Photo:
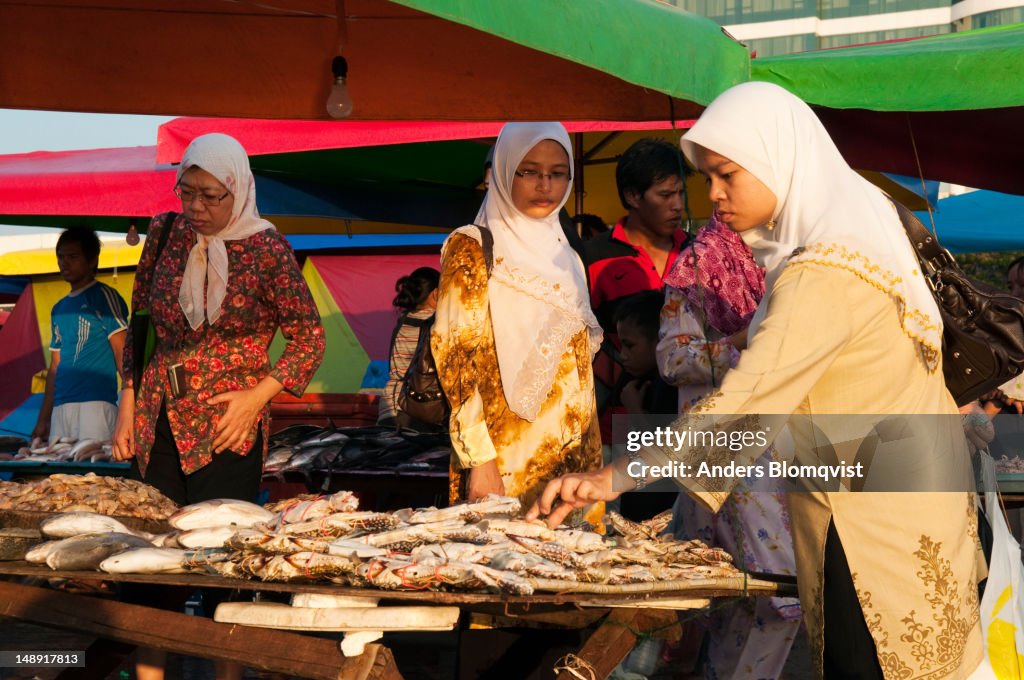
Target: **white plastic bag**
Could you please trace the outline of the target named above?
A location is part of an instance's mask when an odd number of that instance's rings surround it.
[[[986,513],[993,532],[993,544],[987,584],[981,603],[981,619],[985,643],[986,661],[998,680],[1018,680],[1024,677],[1024,572],[1021,561],[1021,547],[1011,533],[998,498],[994,459],[984,451],[978,451],[981,461]],[[984,662],[979,671],[986,667]]]

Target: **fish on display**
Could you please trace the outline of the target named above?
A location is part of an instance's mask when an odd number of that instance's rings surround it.
[[[328,430],[319,426],[304,424],[299,424],[287,427],[280,430],[271,435],[268,443],[270,448],[285,447],[290,447],[312,436],[317,433],[322,433]]]
[[[99,569],[108,573],[183,573],[187,570],[185,566],[188,559],[188,552],[183,550],[149,547],[126,551],[103,560],[99,565]]]
[[[64,512],[42,521],[40,525],[41,532],[48,537],[55,538],[64,538],[86,534],[97,534],[111,532],[130,534],[135,533],[113,517],[92,512]]]
[[[321,453],[322,447],[318,448],[309,448],[296,451],[287,463],[284,464],[280,469],[281,472],[299,469],[303,469],[309,466]]]
[[[342,443],[330,445],[318,450],[319,454],[313,461],[314,467],[320,470],[329,470],[346,445]]]
[[[302,441],[295,445],[296,450],[305,450],[311,448],[318,448],[333,444],[343,444],[349,441],[350,437],[342,432],[336,431],[329,431],[317,434]]]
[[[293,449],[289,446],[282,446],[271,449],[268,453],[267,459],[264,463],[264,471],[271,472],[278,470],[288,462],[294,453]]]
[[[272,520],[274,515],[260,506],[249,502],[231,499],[213,499],[183,507],[168,519],[169,525],[181,531],[203,528],[228,526],[247,527]]]
[[[182,548],[218,548],[224,546],[227,540],[238,531],[239,526],[220,526],[218,527],[207,527],[181,532],[176,537],[176,544]]]
[[[46,555],[45,562],[52,570],[95,570],[101,562],[112,556],[132,548],[152,547],[150,542],[133,534],[116,533],[100,534],[77,536],[60,540],[50,548]]]

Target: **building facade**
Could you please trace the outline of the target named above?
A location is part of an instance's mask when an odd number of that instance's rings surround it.
[[[933,35],[1013,23],[1024,22],[1024,0],[854,0],[657,0],[714,20],[759,56],[766,56]]]

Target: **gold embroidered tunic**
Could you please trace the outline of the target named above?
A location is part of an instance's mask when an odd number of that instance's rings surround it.
[[[562,355],[555,379],[534,421],[527,421],[511,411],[506,401],[499,370],[487,293],[488,278],[481,245],[471,237],[458,234],[452,236],[444,252],[436,315],[430,343],[442,386],[452,409],[450,428],[453,450],[450,501],[465,500],[465,471],[496,459],[507,494],[519,497],[525,507],[529,507],[548,481],[566,473],[597,470],[602,464],[600,435],[597,422],[589,335],[586,327],[574,336]],[[604,506],[592,508],[585,518],[595,524],[599,519]],[[496,314],[516,314],[516,309],[492,310]]]
[[[801,603],[820,675],[823,643],[823,559],[828,524],[833,521],[849,563],[860,604],[887,680],[958,679],[968,677],[982,659],[977,582],[984,568],[976,532],[975,495],[969,492],[815,492],[789,493]],[[944,384],[941,366],[930,370],[920,348],[902,328],[895,299],[853,271],[820,262],[790,261],[770,292],[766,314],[737,366],[726,375],[720,390],[695,406],[694,414],[957,414],[956,407]],[[680,482],[713,510],[718,510],[728,490],[688,478]],[[693,448],[671,457],[696,465],[716,454]],[[796,451],[814,447],[806,432],[793,431]],[[945,430],[934,441],[956,441],[963,431]],[[727,451],[714,463],[729,462]]]

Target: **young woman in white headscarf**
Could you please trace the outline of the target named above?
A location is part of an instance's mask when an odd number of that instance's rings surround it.
[[[777,414],[789,422],[795,454],[814,461],[822,433],[848,429],[863,438],[859,417],[884,424],[884,414],[909,414],[899,438],[879,438],[865,478],[847,480],[847,488],[878,486],[887,491],[854,493],[835,487],[788,494],[801,602],[819,673],[828,678],[967,678],[983,656],[977,585],[983,570],[967,449],[956,406],[943,380],[940,316],[895,210],[883,194],[850,169],[809,107],[784,89],[767,83],[748,83],[730,89],[713,102],[681,143],[686,156],[708,179],[710,197],[721,220],[742,236],[766,271],[766,292],[750,324],[748,347],[714,393],[694,406],[692,415]],[[567,476],[552,482],[527,516],[547,514],[554,523],[575,506],[618,497],[626,472],[625,460],[592,474]],[[722,506],[733,481],[706,477],[679,479],[685,489],[714,511]],[[684,448],[670,458],[693,465],[728,462],[744,456],[714,448]],[[664,449],[644,449],[639,456],[654,465],[667,459]],[[846,461],[861,453],[837,447],[831,453]],[[922,491],[899,493],[920,476]],[[904,464],[916,470],[916,475],[895,476]],[[926,460],[901,457],[906,450],[923,453]]]
[[[116,460],[133,460],[133,475],[153,486],[182,506],[218,497],[255,501],[258,494],[269,426],[268,403],[283,389],[300,396],[321,362],[326,342],[319,314],[288,242],[257,212],[254,180],[244,148],[234,139],[224,134],[207,134],[194,140],[185,151],[173,190],[181,200],[182,212],[154,216],[137,270],[131,308],[148,310],[156,333],[155,349],[138,385],[133,384],[134,363],[132,329],[125,343],[124,373],[126,377],[112,446]],[[138,671],[143,680],[163,677],[163,654],[144,649]],[[279,360],[271,364],[268,347],[278,328],[288,342]],[[217,677],[240,676],[240,669],[219,664]],[[158,257],[156,247],[166,232],[166,241]]]
[[[557,216],[570,194],[573,167],[568,134],[559,123],[510,123],[504,126],[495,145],[491,183],[474,225],[459,228],[446,240],[442,253],[442,271],[431,345],[443,389],[452,407],[450,430],[453,448],[451,501],[470,499],[493,493],[517,496],[529,505],[548,480],[568,472],[595,470],[601,465],[601,443],[595,411],[592,359],[601,339],[601,329],[590,308],[584,266],[565,238]],[[493,236],[493,269],[488,274],[481,227]],[[599,518],[600,507],[586,514],[591,521]]]

